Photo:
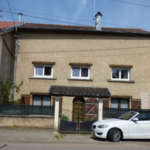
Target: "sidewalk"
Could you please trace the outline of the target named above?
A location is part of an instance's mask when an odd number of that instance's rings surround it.
[[[0,141],[11,142],[17,142],[34,143],[57,143],[55,142],[62,143],[89,143],[94,142],[98,143],[99,141],[91,139],[92,135],[88,134],[60,134],[56,131],[52,129],[45,129],[27,128],[0,128]]]

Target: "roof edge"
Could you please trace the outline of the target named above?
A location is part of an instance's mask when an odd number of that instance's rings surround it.
[[[87,33],[85,32],[93,33],[91,32],[96,33],[110,33],[114,34],[112,33],[116,34],[114,33],[123,34],[129,35],[127,34],[138,35],[144,35],[142,36],[146,35],[148,36],[149,34],[150,36],[150,31],[149,33],[145,33],[133,32],[129,32],[125,31],[127,32],[119,31],[111,31],[107,30],[109,31],[104,31],[100,30],[102,31],[91,29],[83,29],[85,30],[81,29],[74,29],[60,28],[48,28],[34,27],[36,28],[30,27],[23,27],[19,26],[18,29],[23,29],[28,30],[26,29],[33,30],[38,30],[49,31],[47,30],[51,31],[55,30],[60,31],[70,31],[71,32],[72,31],[83,32]]]

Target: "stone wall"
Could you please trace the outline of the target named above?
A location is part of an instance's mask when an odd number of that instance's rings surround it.
[[[40,116],[41,117],[31,116],[21,116],[23,117],[17,116],[0,116],[0,127],[28,127],[43,128],[54,128],[54,117],[48,117],[44,116],[46,117]]]

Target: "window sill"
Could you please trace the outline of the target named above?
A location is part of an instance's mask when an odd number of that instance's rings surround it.
[[[107,82],[111,82],[122,83],[134,83],[136,82],[132,80],[128,81],[118,80],[114,80],[108,79]]]
[[[81,79],[71,78],[66,80],[73,81],[93,81],[93,79]]]
[[[36,79],[49,80],[58,80],[55,78],[50,78],[38,77],[31,77],[28,79]]]

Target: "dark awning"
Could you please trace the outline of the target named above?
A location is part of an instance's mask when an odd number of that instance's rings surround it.
[[[90,87],[74,86],[63,86],[55,85],[51,85],[50,89],[49,90],[49,94],[55,96],[69,96],[76,97],[80,96],[84,97],[88,97],[103,98],[108,98],[112,95],[111,94],[108,88],[94,87]]]

